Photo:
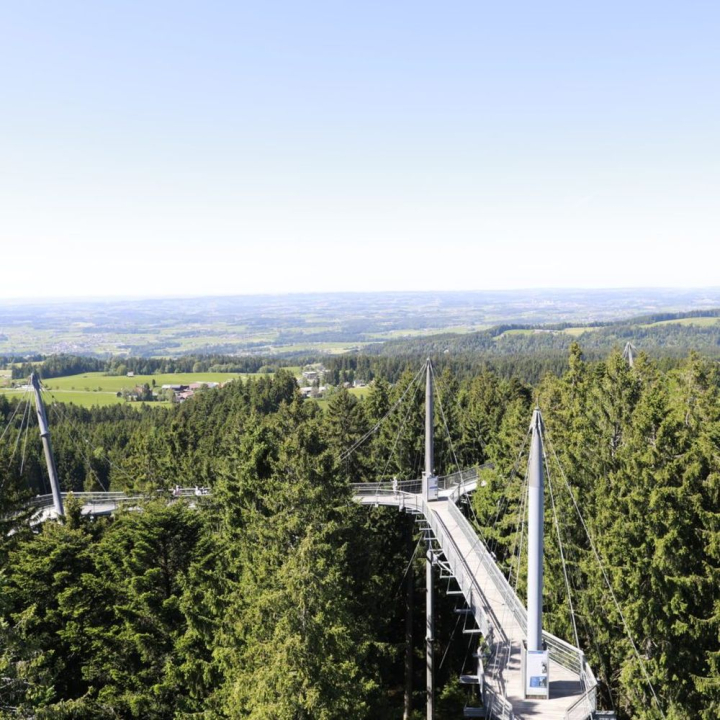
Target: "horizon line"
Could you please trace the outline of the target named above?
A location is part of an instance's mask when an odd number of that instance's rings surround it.
[[[475,295],[505,293],[530,293],[607,292],[689,292],[720,291],[720,285],[682,286],[607,286],[587,287],[573,286],[551,287],[526,287],[487,289],[435,290],[430,289],[380,290],[357,290],[299,291],[256,293],[193,293],[105,295],[72,295],[18,296],[0,297],[0,304],[22,304],[37,303],[142,301],[151,300],[190,300],[213,299],[255,298],[369,295],[379,296],[384,295]]]

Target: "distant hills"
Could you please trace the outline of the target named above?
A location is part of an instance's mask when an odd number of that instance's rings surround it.
[[[281,356],[304,354],[328,355],[355,352],[392,354],[436,351],[511,354],[515,352],[564,350],[575,337],[591,352],[630,340],[648,348],[662,348],[664,352],[683,352],[688,346],[713,352],[717,346],[720,288],[696,289],[539,290],[478,292],[427,292],[349,293],[123,300],[0,302],[0,357],[63,353],[104,357],[114,356],[175,357],[205,353]]]
[[[658,313],[612,322],[597,322],[580,325],[568,323],[543,325],[503,324],[481,331],[460,335],[444,333],[427,337],[386,342],[373,352],[386,355],[403,355],[453,353],[468,353],[498,356],[545,354],[558,352],[565,354],[573,341],[578,341],[588,356],[603,355],[615,347],[623,348],[628,341],[633,343],[637,348],[655,354],[675,357],[685,355],[692,349],[713,356],[720,356],[720,308],[706,310],[675,313]]]

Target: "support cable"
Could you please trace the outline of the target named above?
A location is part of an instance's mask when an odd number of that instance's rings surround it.
[[[580,648],[580,644],[579,640],[571,591],[567,570],[564,550],[561,538],[559,523],[557,514],[553,488],[552,479],[549,469],[543,434],[541,429],[540,434],[541,446],[543,453],[543,459],[548,480],[548,487],[550,491],[551,504],[553,513],[553,518],[557,536],[560,555],[563,573],[568,599],[569,607],[575,642],[575,647]]]
[[[493,519],[492,529],[495,530],[501,513],[507,501],[507,491],[509,486],[509,482],[517,473],[518,467],[524,454],[527,443],[530,436],[530,430],[528,430],[524,437],[522,446],[511,472],[508,477],[508,482],[503,489],[501,496],[497,502],[495,518]],[[495,539],[492,551],[488,545],[488,550],[494,554],[494,552],[497,548],[497,541]]]
[[[55,395],[43,388],[43,392],[48,392],[53,402],[50,406],[57,415],[62,415],[62,420],[69,424],[71,428],[77,431],[78,438],[89,446],[90,442],[78,428],[76,424],[69,418],[64,408],[63,403],[56,398]],[[110,459],[109,455],[105,449],[101,447],[105,459],[110,467],[122,474],[134,484],[135,480],[131,475],[120,466],[116,464]],[[98,477],[99,485],[103,486]]]
[[[409,390],[425,370],[426,365],[424,364],[400,397],[381,419],[377,422],[375,426],[368,431],[340,456],[341,461],[345,460],[361,445],[379,429],[382,424],[394,411],[403,401]]]
[[[388,455],[382,474],[380,475],[381,479],[386,473],[398,443],[401,434],[405,427],[413,408],[411,403],[408,408],[406,413],[396,435],[391,451]],[[419,372],[408,387],[403,395],[404,396],[420,375]],[[413,403],[417,395],[418,389],[422,386],[418,384],[412,397]]]
[[[420,545],[423,540],[422,534],[418,540],[411,557],[404,571],[403,576],[395,593],[393,599],[397,598],[399,593],[411,567],[417,556],[417,552]]]
[[[100,486],[104,492],[108,492],[108,488],[104,486],[97,472],[92,466],[89,457],[80,443],[78,441],[77,445],[78,449],[86,464],[90,473],[92,473]],[[69,425],[71,430],[75,430],[77,434],[77,439],[84,439],[74,423],[68,419],[63,410],[63,418]],[[57,409],[59,405],[59,402],[55,402],[50,406],[58,418],[61,412]]]
[[[633,650],[639,663],[648,686],[651,692],[656,705],[663,719],[667,718],[666,717],[653,686],[641,655],[630,632],[629,627],[613,589],[595,543],[583,517],[573,493],[566,475],[558,458],[553,445],[549,441],[549,445],[564,481],[565,486],[571,498],[574,507],[582,525],[591,547],[592,551],[600,569],[611,596],[616,609],[623,623],[624,629]]]
[[[446,646],[446,648],[438,668],[439,671],[442,667],[449,651],[451,645],[456,631],[460,623],[461,615],[459,614],[455,625]]]
[[[525,529],[526,525],[525,518],[525,512],[527,504],[527,496],[529,476],[529,472],[526,472],[525,479],[523,485],[523,490],[522,501],[520,511],[520,516],[521,520],[520,525],[520,536],[519,543],[516,549],[517,557],[514,588],[516,595],[520,574],[520,570],[522,559],[522,550],[524,545]]]
[[[26,428],[26,421],[29,422],[28,414],[28,410],[30,406],[30,399],[26,399],[25,409],[24,409],[19,430],[10,460],[12,461],[14,458],[24,431]]]
[[[430,364],[430,369],[433,380],[433,384],[437,398],[445,430],[456,467],[459,472],[461,469],[452,440],[444,410],[437,380],[432,364]]]
[[[16,406],[14,411],[7,422],[7,424],[0,436],[0,441],[1,443],[4,437],[11,425],[13,420],[18,412],[24,401],[28,392],[27,388],[23,394],[20,398]]]
[[[21,463],[19,475],[22,476],[24,468],[25,460],[26,456],[27,442],[29,434],[29,415],[28,417],[28,425],[26,426],[25,435],[23,443],[23,447],[21,459]],[[28,400],[28,406],[29,404],[29,398]]]

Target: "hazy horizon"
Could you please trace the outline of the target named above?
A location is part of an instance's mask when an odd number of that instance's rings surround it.
[[[119,295],[100,295],[94,296],[76,295],[0,297],[0,304],[60,303],[109,302],[167,300],[199,300],[301,296],[368,295],[413,295],[417,294],[440,295],[484,295],[515,293],[520,294],[541,294],[550,296],[554,293],[562,294],[577,293],[636,293],[667,293],[671,294],[694,293],[706,291],[720,293],[720,284],[695,287],[690,286],[664,287],[643,286],[627,287],[530,287],[479,289],[458,289],[354,290],[306,291],[227,293],[186,293]]]

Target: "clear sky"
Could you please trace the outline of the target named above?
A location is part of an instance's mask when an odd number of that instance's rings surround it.
[[[104,295],[221,294],[297,291],[720,285],[720,1],[475,2],[344,2],[82,1],[10,2],[0,2],[0,297]]]

